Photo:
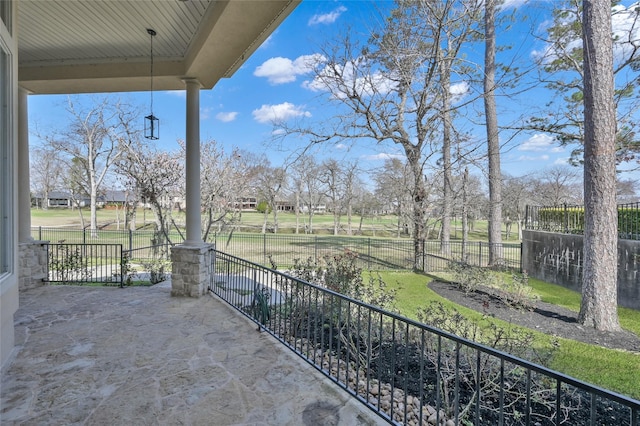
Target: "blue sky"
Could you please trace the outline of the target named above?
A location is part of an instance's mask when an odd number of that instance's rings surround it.
[[[306,1],[302,3],[236,73],[232,78],[221,80],[213,89],[201,92],[201,136],[203,140],[214,139],[230,151],[234,147],[266,155],[274,165],[280,165],[291,152],[301,149],[305,142],[287,139],[285,147],[274,144],[271,120],[276,115],[282,119],[317,119],[326,114],[326,102],[320,102],[321,93],[310,89],[313,75],[305,65],[305,56],[317,54],[324,42],[351,23],[361,22],[372,7],[392,7],[392,2],[355,1]],[[571,148],[558,146],[549,135],[534,133],[519,135],[508,142],[502,154],[502,165],[505,172],[516,176],[538,171],[546,167],[566,163]],[[532,55],[545,49],[544,43],[528,35],[531,27],[539,31],[548,23],[548,2],[535,2],[522,6],[525,0],[509,0],[507,6],[521,6],[522,16],[527,16],[529,20],[519,19],[509,34],[509,40],[498,40],[499,44],[509,42],[517,49],[520,62],[530,62]],[[154,97],[154,113],[161,119],[161,139],[157,142],[160,148],[168,150],[178,149],[177,140],[185,137],[185,93],[179,92],[155,92]],[[341,143],[317,147],[315,153],[320,158],[331,157],[342,160],[356,160],[366,169],[373,169],[382,165],[385,158],[400,154],[400,150],[392,145],[378,146],[371,144],[359,143],[347,150]],[[34,95],[29,98],[30,127],[41,132],[64,129],[69,119],[64,112],[65,96]],[[518,99],[498,99],[500,125],[513,119],[524,109],[541,105],[549,94],[543,90],[536,90]],[[144,93],[110,95],[139,105],[144,113],[148,109],[149,93]],[[474,137],[484,139],[484,128],[469,129]],[[93,96],[81,96],[82,102],[90,102]],[[32,144],[38,144],[37,137],[32,134]],[[357,31],[366,32],[361,26]]]

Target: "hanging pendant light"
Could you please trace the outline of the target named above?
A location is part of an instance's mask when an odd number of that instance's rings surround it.
[[[146,30],[150,37],[150,114],[145,117],[145,138],[153,140],[159,139],[159,120],[153,113],[153,63],[154,65],[153,56],[153,39],[156,35],[156,31],[152,29],[148,29]]]

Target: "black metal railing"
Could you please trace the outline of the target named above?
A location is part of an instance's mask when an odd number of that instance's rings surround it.
[[[108,244],[121,244],[124,250],[132,250],[159,245],[157,232],[150,230],[99,230],[94,233],[88,228],[81,229],[52,227],[44,227],[40,226],[31,228],[31,234],[34,239],[56,243],[66,243],[89,244],[97,243]],[[182,237],[176,232],[170,234],[173,243],[182,243]]]
[[[581,205],[570,205],[564,204],[559,206],[527,206],[525,216],[525,228],[531,230],[575,234],[583,234],[585,221],[585,208]],[[618,219],[618,234],[620,239],[640,240],[640,202],[617,205]]]
[[[65,283],[88,284],[92,283],[104,285],[123,285],[123,252],[121,244],[90,244],[56,243],[47,245],[48,267],[48,283]]]
[[[640,401],[591,385],[500,351],[459,337],[347,297],[327,289],[225,253],[214,251],[209,289],[258,324],[258,329],[268,332],[388,422],[398,424],[441,424],[448,419],[459,424],[559,425],[563,424],[640,426]]]
[[[365,270],[402,270],[413,269],[415,263],[413,241],[408,239],[394,239],[348,236],[334,236],[243,233],[214,234],[207,240],[220,250],[262,265],[271,265],[271,261],[280,268],[293,266],[295,259],[306,260],[307,258],[320,259],[325,256],[334,256],[348,251],[357,254],[357,266]],[[40,227],[31,229],[35,239],[71,243],[90,243],[94,242],[122,244],[125,251],[134,252],[157,245],[154,231],[106,230],[99,231],[97,240],[92,238],[89,230],[80,230]],[[425,244],[424,257],[418,264],[423,265],[425,272],[436,272],[446,270],[451,262],[463,262],[475,266],[489,266],[489,243],[478,241],[463,242],[456,239],[445,244],[435,240],[426,240]],[[498,248],[498,261],[492,265],[521,270],[521,243],[501,243]],[[180,236],[175,236],[174,242],[182,242]]]
[[[521,271],[521,265],[522,243],[509,243],[491,244],[487,242],[477,241],[464,242],[455,240],[443,244],[439,241],[425,241],[425,259],[423,263],[425,272],[439,272],[448,270],[451,262],[464,263],[472,266],[485,267],[492,267],[509,269]],[[490,247],[494,247],[497,256],[495,262],[490,264]]]

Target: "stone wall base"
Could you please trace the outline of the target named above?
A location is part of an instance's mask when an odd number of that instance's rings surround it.
[[[48,279],[47,273],[48,253],[47,249],[49,242],[45,241],[33,240],[34,241],[22,242],[19,243],[19,292],[45,285]]]
[[[210,279],[210,273],[214,245],[208,244],[204,244],[200,246],[194,246],[178,245],[173,247],[171,251],[172,269],[171,279],[172,283],[171,296],[200,297],[206,293]]]

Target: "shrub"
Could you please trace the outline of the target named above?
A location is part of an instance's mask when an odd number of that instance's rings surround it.
[[[467,263],[450,262],[449,269],[453,276],[453,282],[456,284],[467,294],[477,291],[480,286],[491,287],[494,286],[495,276],[490,269],[474,266]]]

